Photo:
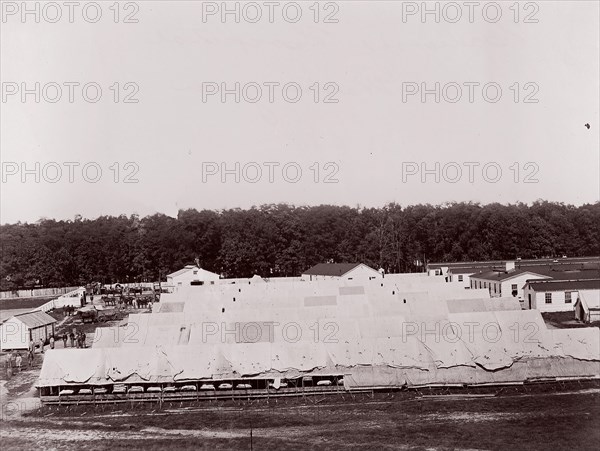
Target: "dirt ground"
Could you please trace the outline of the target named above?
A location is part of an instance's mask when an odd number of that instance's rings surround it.
[[[12,352],[0,352],[0,418],[4,419],[9,418],[20,417],[23,412],[39,408],[40,404],[35,387],[42,366],[44,355],[38,348],[35,353],[32,366],[28,366],[27,354],[26,350],[14,351],[22,356],[21,371],[13,367],[9,369],[9,359]],[[97,328],[114,326],[120,323],[120,319],[103,323],[80,323],[76,316],[64,316],[61,309],[49,313],[59,321],[55,325],[55,334],[59,338],[64,332],[68,334],[74,328],[86,334],[86,347],[92,347],[94,339],[94,333]],[[148,309],[128,309],[119,310],[118,318],[122,318],[132,312],[139,313],[148,311]],[[57,350],[65,347],[62,340],[57,338],[55,345]],[[70,347],[69,340],[66,347]],[[46,345],[46,350],[50,347]]]
[[[442,450],[450,449],[475,450],[515,449],[522,450],[575,449],[596,449],[600,439],[600,390],[596,387],[561,391],[551,390],[525,393],[503,389],[497,396],[480,397],[458,396],[429,396],[416,392],[348,395],[308,398],[286,398],[252,401],[202,402],[183,405],[176,403],[160,406],[151,403],[102,406],[40,407],[34,386],[41,368],[42,356],[37,353],[33,368],[24,370],[7,379],[4,367],[0,379],[0,399],[2,408],[0,423],[0,442],[2,450],[45,449],[70,450],[155,450],[169,448],[176,450],[198,449],[317,450],[325,449]],[[60,327],[69,327],[71,321],[67,319]]]
[[[249,402],[235,401],[197,404],[185,407],[177,405],[159,407],[154,404],[94,407],[85,406],[44,408],[5,419],[0,425],[0,441],[5,449],[115,450],[200,449],[270,449],[274,450],[319,449],[460,449],[467,450],[508,449],[531,450],[564,449],[595,449],[600,439],[600,390],[595,388],[575,391],[501,395],[481,398],[445,396],[424,397],[415,392],[412,396],[402,396],[398,393],[350,395],[312,399],[274,399]]]

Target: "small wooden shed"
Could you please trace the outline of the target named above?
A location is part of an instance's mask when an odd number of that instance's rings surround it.
[[[12,316],[0,325],[0,348],[2,351],[16,349],[28,349],[29,342],[33,339],[35,345],[39,344],[40,338],[47,343],[51,335],[55,333],[54,327],[57,321],[53,317],[42,311],[36,310],[37,311],[27,312]]]

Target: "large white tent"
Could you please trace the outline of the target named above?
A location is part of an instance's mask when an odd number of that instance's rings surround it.
[[[182,289],[165,301],[181,306],[152,313],[130,315],[126,327],[108,329],[95,340],[93,348],[74,352],[50,351],[46,357],[39,381],[41,387],[75,384],[106,384],[116,382],[166,382],[281,377],[330,374],[341,375],[347,388],[417,386],[443,384],[482,384],[505,383],[545,377],[599,377],[600,371],[599,329],[593,328],[559,331],[548,331],[539,311],[521,311],[518,303],[508,298],[490,299],[488,291],[453,288],[432,278],[389,278],[363,282],[336,280],[331,281],[209,285]]]

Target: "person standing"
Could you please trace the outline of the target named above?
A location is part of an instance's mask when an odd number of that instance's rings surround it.
[[[21,370],[22,358],[20,353],[21,352],[17,353],[16,362],[16,367],[20,373]]]
[[[63,333],[62,338],[63,343],[63,347],[66,348],[67,346],[67,337],[66,333]]]
[[[15,352],[11,352],[8,357],[7,363],[7,367],[10,369],[11,369],[16,366],[16,356]]]
[[[55,339],[53,333],[50,337],[49,341],[50,347],[50,349],[54,349],[55,341]]]
[[[70,332],[69,336],[70,340],[70,343],[71,347],[75,347],[75,336],[73,332]]]
[[[32,337],[30,340],[28,348],[28,356],[27,354],[28,362],[28,366],[31,367],[33,363],[34,357],[35,344]]]

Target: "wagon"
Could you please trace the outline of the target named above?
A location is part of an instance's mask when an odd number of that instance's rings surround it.
[[[97,322],[98,320],[98,311],[93,307],[85,307],[77,311],[77,315],[79,318],[83,323],[90,322]]]
[[[94,307],[86,307],[78,310],[77,314],[83,323],[90,322],[94,323],[99,322],[113,321],[121,318],[118,313],[115,309],[103,310],[98,310]]]
[[[115,309],[112,309],[108,310],[102,310],[98,311],[98,315],[97,320],[101,322],[112,321],[114,321],[120,319],[120,317],[118,313]]]

